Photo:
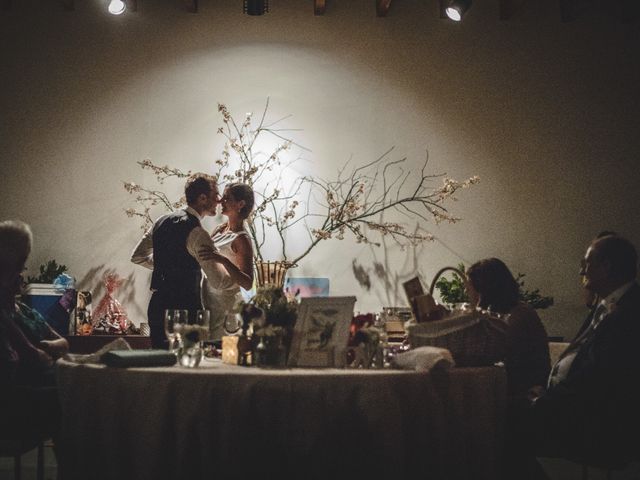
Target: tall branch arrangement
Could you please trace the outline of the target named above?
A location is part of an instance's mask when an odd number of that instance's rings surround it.
[[[294,264],[306,257],[319,242],[332,238],[342,239],[351,234],[358,243],[380,244],[372,238],[379,235],[388,236],[402,247],[433,239],[432,235],[417,227],[412,228],[403,223],[384,220],[393,211],[414,224],[417,220],[454,223],[460,219],[449,214],[445,206],[448,201],[455,200],[456,192],[479,182],[477,175],[460,182],[442,174],[427,174],[428,154],[418,174],[406,169],[406,158],[394,160],[390,158],[393,147],[372,162],[359,166],[351,166],[349,161],[331,180],[308,176],[300,176],[286,182],[283,176],[300,157],[285,159],[294,146],[302,148],[289,137],[291,130],[275,128],[282,119],[270,123],[266,121],[269,105],[268,99],[259,120],[255,121],[252,114],[246,114],[241,123],[237,122],[224,104],[217,104],[223,125],[216,132],[226,138],[221,157],[214,162],[214,172],[221,184],[243,182],[253,187],[256,197],[256,208],[246,223],[254,241],[256,261],[275,260],[266,255],[267,245],[275,238],[279,246],[279,259]],[[126,210],[128,216],[142,219],[142,228],[147,229],[153,224],[152,212],[158,205],[169,211],[180,208],[185,200],[173,201],[161,190],[145,188],[127,181],[123,187],[134,197],[137,207]],[[154,172],[158,184],[162,184],[169,178],[186,178],[192,173],[167,166],[159,166],[148,160],[138,162],[141,168]],[[289,230],[302,227],[307,237],[306,243],[295,240],[295,250],[287,243]],[[275,138],[278,144],[267,154],[257,147],[263,137]]]

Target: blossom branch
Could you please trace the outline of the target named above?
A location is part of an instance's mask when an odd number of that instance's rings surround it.
[[[350,167],[351,158],[338,170],[336,179],[330,180],[306,176],[297,177],[290,188],[284,188],[283,174],[301,157],[285,162],[281,159],[289,153],[293,146],[306,150],[287,136],[291,129],[273,128],[291,116],[285,116],[273,122],[267,122],[269,98],[256,126],[251,113],[245,115],[242,122],[236,122],[225,104],[217,104],[223,125],[216,131],[225,138],[221,157],[213,162],[222,183],[241,182],[251,186],[256,196],[256,207],[247,220],[247,227],[253,239],[255,260],[264,260],[267,240],[276,239],[283,260],[295,264],[308,255],[321,241],[331,238],[342,239],[350,233],[358,243],[381,245],[369,237],[373,233],[391,238],[402,247],[433,239],[432,235],[421,230],[417,224],[413,230],[408,230],[406,225],[384,219],[386,213],[394,211],[406,218],[419,219],[424,222],[455,222],[460,219],[450,215],[444,203],[456,200],[455,193],[479,182],[478,177],[471,177],[461,183],[442,174],[427,174],[428,152],[418,175],[404,169],[406,158],[393,160],[389,158],[395,147],[390,148],[374,160],[354,168]],[[125,183],[125,188],[143,208],[139,210],[129,209],[126,215],[142,218],[147,226],[151,224],[150,208],[157,205],[169,210],[177,209],[182,202],[173,202],[160,190],[147,189],[132,183]],[[168,166],[160,167],[147,160],[137,163],[144,169],[152,170],[161,185],[168,178],[182,178],[192,174]],[[294,255],[287,246],[287,230],[302,224],[305,226],[309,241]],[[281,141],[269,154],[256,150],[257,141],[264,134],[271,135]],[[438,187],[430,187],[431,182],[439,178],[443,183]],[[299,198],[308,190],[306,199]],[[274,229],[276,235],[267,235]],[[259,188],[265,181],[268,186]]]

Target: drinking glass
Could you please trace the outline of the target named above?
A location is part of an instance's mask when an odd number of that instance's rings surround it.
[[[203,327],[207,327],[209,330],[210,324],[210,311],[207,309],[200,309],[196,311],[196,318],[194,324]],[[209,335],[207,329],[206,337],[202,339],[206,341]]]
[[[232,312],[234,311],[230,310],[225,313],[223,326],[224,332],[228,335],[233,335],[238,333],[242,327],[243,321],[240,313]]]
[[[180,347],[178,353],[178,360],[180,365],[191,368],[197,367],[200,363],[204,353],[203,342],[208,339],[209,335],[210,312],[207,310],[197,310],[194,318],[188,319],[184,322],[174,325],[174,330],[180,335],[181,341]]]
[[[454,303],[449,305],[451,312],[452,315],[472,313],[475,309],[471,305],[470,303],[466,302],[463,302],[459,303]]]
[[[176,329],[176,325],[187,323],[188,319],[188,310],[174,309],[165,309],[164,324],[165,334],[168,340],[168,350],[177,355],[181,345],[182,341],[179,329]]]

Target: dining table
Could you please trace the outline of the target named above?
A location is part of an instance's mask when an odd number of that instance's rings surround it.
[[[62,426],[58,445],[59,465],[64,479],[250,479],[409,478],[442,479],[500,479],[506,412],[506,376],[503,367],[450,368],[425,371],[386,369],[264,368],[229,365],[206,357],[197,368],[169,367],[118,368],[59,359],[56,370],[62,413]]]

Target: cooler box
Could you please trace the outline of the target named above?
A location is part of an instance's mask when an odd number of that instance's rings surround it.
[[[66,314],[66,331],[64,324],[57,325],[61,322],[55,320],[57,310],[62,307],[55,308],[62,297],[64,292],[60,292],[55,289],[52,284],[37,284],[33,283],[27,285],[23,298],[24,303],[39,312],[44,318],[59,333],[67,335],[68,325],[68,314]],[[54,320],[55,325],[52,324],[52,320]]]
[[[36,310],[45,318],[49,309],[60,300],[64,292],[59,292],[54,288],[53,284],[43,284],[33,283],[27,285],[24,295],[24,303]]]

